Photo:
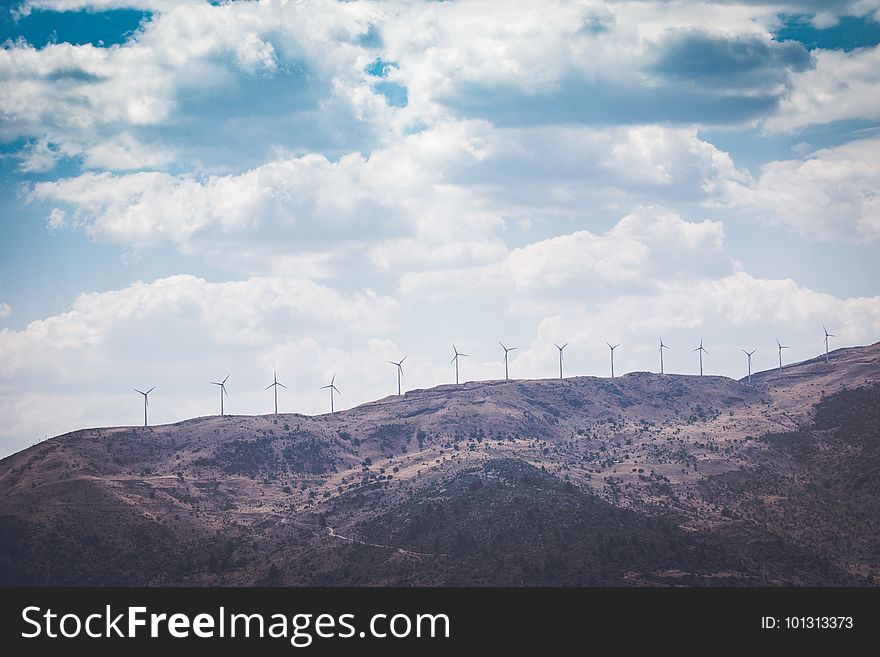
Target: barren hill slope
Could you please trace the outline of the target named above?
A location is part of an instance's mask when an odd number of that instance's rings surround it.
[[[752,384],[720,377],[632,373],[613,380],[588,377],[555,380],[475,382],[413,391],[333,414],[205,417],[165,426],[86,429],[53,438],[0,461],[0,582],[7,584],[538,584],[870,584],[880,569],[879,413],[880,344],[834,351],[830,363],[817,359],[754,375]]]

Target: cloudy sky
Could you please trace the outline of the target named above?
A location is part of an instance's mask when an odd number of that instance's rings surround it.
[[[404,386],[411,390],[453,381],[451,342],[470,355],[460,366],[466,381],[503,376],[501,341],[512,346],[511,376],[548,377],[557,373],[555,342],[567,342],[567,374],[608,375],[607,340],[617,344],[616,371],[657,370],[657,336],[667,343],[666,371],[694,373],[699,365],[693,349],[704,336],[707,373],[744,376],[744,349],[757,348],[756,369],[773,367],[778,336],[790,361],[812,357],[822,350],[822,324],[837,335],[832,347],[876,342],[880,333],[880,0],[516,2],[218,2],[167,0],[25,0],[0,11],[0,457],[64,430],[141,422],[142,400],[131,388],[154,386],[150,421],[161,423],[218,412],[216,381],[229,373],[227,411],[238,414],[270,412],[272,369],[278,368],[281,410],[312,414],[329,410],[324,386],[335,372],[343,408],[397,391],[393,361],[406,355]]]

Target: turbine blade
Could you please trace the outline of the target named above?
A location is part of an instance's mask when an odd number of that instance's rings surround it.
[[[281,386],[281,387],[286,389],[288,387],[281,383],[276,383],[275,385]]]
[[[458,358],[459,354],[457,352],[456,355],[450,360],[450,364],[454,362]]]
[[[500,340],[499,343],[499,344],[505,352],[509,350],[505,347],[505,346]]]
[[[459,353],[458,355],[462,357],[469,357],[469,355],[464,353]]]
[[[334,373],[331,379],[331,385],[334,384],[335,380],[336,373]]]
[[[221,386],[222,393],[225,394],[228,398],[228,392],[225,387],[225,385]]]
[[[147,391],[146,394],[148,394],[153,391],[156,387],[157,386],[154,386],[150,388],[151,389]]]
[[[265,389],[269,389],[276,385],[274,382],[273,384],[269,384]]]
[[[512,347],[507,350],[509,351],[515,350],[518,348],[516,347]]]
[[[143,395],[147,394],[145,393],[144,392],[139,390],[140,389],[135,389],[133,390]]]
[[[225,383],[228,379],[230,376],[230,374],[226,374],[228,375],[223,379],[222,383],[226,384]]]

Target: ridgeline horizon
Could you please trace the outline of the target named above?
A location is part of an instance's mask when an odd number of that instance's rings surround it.
[[[124,428],[147,428],[170,427],[198,420],[213,418],[258,418],[272,416],[288,416],[308,418],[319,418],[342,414],[373,405],[388,403],[412,394],[471,388],[477,385],[521,384],[527,382],[542,382],[596,380],[607,381],[613,384],[628,377],[646,375],[661,378],[674,378],[716,380],[727,380],[745,385],[754,386],[766,382],[761,379],[774,379],[794,368],[815,364],[831,364],[828,357],[848,351],[880,345],[880,341],[874,343],[844,347],[803,360],[759,371],[750,373],[740,378],[735,378],[721,374],[696,374],[661,372],[656,372],[645,370],[636,370],[612,376],[580,375],[561,377],[482,379],[466,381],[459,383],[443,383],[425,388],[415,388],[373,399],[339,411],[334,409],[326,413],[281,412],[229,414],[229,413],[197,415],[184,418],[171,422],[149,425],[128,424],[82,427],[51,436],[35,442],[30,446],[7,455],[4,459],[42,443],[78,432],[101,429]]]

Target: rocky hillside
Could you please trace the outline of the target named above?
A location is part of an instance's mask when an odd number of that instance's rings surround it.
[[[167,426],[88,429],[53,438],[0,461],[0,584],[193,585],[443,585],[775,585],[874,584],[880,566],[880,344],[834,351],[830,363],[817,359],[754,375],[752,384],[726,378],[632,373],[613,380],[588,377],[555,380],[478,382],[411,391],[329,416],[205,417]]]

